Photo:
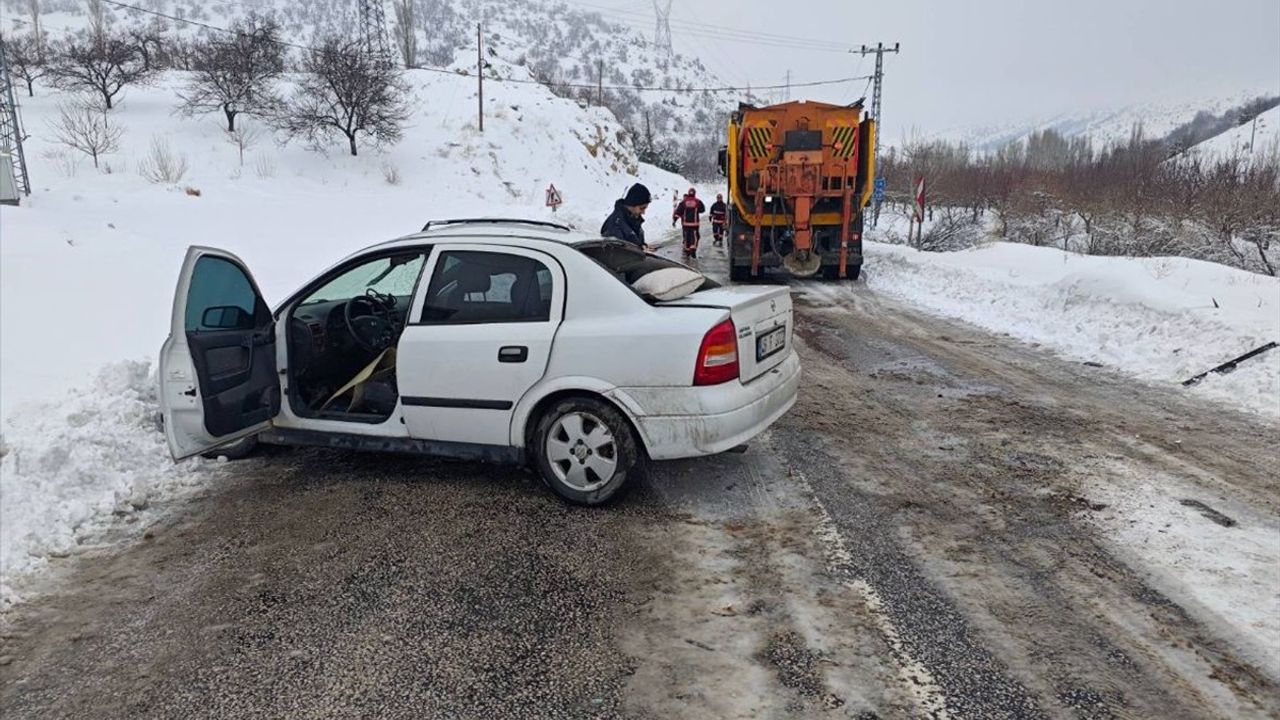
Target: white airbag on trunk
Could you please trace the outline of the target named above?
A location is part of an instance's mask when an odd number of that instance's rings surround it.
[[[700,273],[684,267],[672,267],[657,270],[647,273],[632,284],[632,288],[642,296],[659,301],[668,301],[680,299],[690,294],[703,284],[705,277]]]

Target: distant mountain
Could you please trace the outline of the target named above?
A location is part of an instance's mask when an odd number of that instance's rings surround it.
[[[1034,133],[1052,130],[1067,138],[1089,137],[1097,149],[1125,142],[1139,129],[1145,139],[1169,140],[1171,152],[1183,151],[1231,130],[1246,111],[1245,122],[1251,121],[1258,107],[1269,108],[1280,102],[1280,88],[1242,91],[1218,96],[1144,103],[1103,110],[1091,109],[1072,112],[1050,117],[982,127],[957,128],[932,135],[929,139],[942,139],[964,143],[979,153],[992,152],[1012,142],[1024,142]]]

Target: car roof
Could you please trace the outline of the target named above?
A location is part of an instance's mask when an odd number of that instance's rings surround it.
[[[575,230],[568,225],[545,221],[505,218],[464,218],[466,219],[434,220],[425,223],[423,230],[365,248],[392,249],[399,245],[410,246],[445,238],[465,238],[467,242],[477,244],[510,244],[512,240],[547,241],[565,245],[574,245],[584,242],[600,239],[598,234],[589,234]]]

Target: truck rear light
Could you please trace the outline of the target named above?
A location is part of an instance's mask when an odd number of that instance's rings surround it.
[[[693,385],[698,386],[715,385],[739,378],[739,367],[736,328],[732,320],[726,320],[708,331],[703,340],[697,358]]]

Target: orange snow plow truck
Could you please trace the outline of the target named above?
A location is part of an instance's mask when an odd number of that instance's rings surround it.
[[[873,193],[875,125],[859,103],[848,107],[804,100],[763,107],[743,105],[730,117],[726,146],[720,150],[719,171],[728,177],[730,199],[728,215],[730,276],[735,282],[759,278],[767,268],[781,267],[799,277],[820,274],[827,279],[856,279],[861,270],[863,211]]]

